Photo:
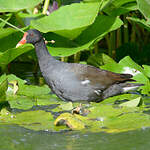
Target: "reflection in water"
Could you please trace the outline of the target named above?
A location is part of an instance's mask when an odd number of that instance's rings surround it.
[[[145,150],[149,149],[150,143],[149,141],[150,137],[150,129],[148,129],[133,131],[121,133],[109,134],[101,132],[102,133],[86,133],[69,131],[71,132],[58,133],[42,132],[44,131],[37,132],[25,129],[18,126],[6,125],[0,125],[0,150],[85,150],[137,150]]]

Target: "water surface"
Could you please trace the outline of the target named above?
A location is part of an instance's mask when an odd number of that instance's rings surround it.
[[[86,133],[74,131],[70,131],[59,133],[55,133],[43,131],[33,131],[26,129],[23,128],[16,125],[0,125],[0,150],[149,150],[150,144],[150,129],[144,129],[133,131],[126,132],[122,133],[112,133],[114,134],[99,132],[101,133],[89,133],[91,132]]]

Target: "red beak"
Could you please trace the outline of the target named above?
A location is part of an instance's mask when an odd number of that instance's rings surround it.
[[[29,33],[25,32],[23,37],[18,43],[16,46],[17,49],[19,46],[20,46],[25,44],[26,42],[26,37],[28,34]]]

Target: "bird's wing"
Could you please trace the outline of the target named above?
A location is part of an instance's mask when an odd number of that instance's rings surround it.
[[[131,79],[132,75],[128,74],[121,74],[110,72],[111,71],[102,70],[98,68],[88,65],[77,64],[72,66],[72,71],[74,71],[78,79],[82,82],[84,81],[88,83],[89,80],[89,84],[90,84],[97,89],[101,89],[102,90],[107,88],[111,85],[115,83],[119,83],[127,81],[133,81],[135,80]]]

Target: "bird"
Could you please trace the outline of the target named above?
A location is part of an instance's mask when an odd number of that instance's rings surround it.
[[[23,38],[18,42],[19,43],[15,46],[18,47],[26,43],[30,43],[34,45],[41,73],[45,80],[47,84],[56,95],[61,99],[65,101],[78,102],[78,101],[91,102],[100,102],[107,98],[127,92],[136,89],[144,84],[132,83],[132,82],[136,81],[131,78],[134,77],[130,74],[121,74],[112,72],[105,70],[100,69],[93,66],[84,64],[76,63],[69,63],[60,61],[56,59],[49,53],[45,43],[45,41],[43,37],[41,32],[35,29],[31,29],[25,32]]]

